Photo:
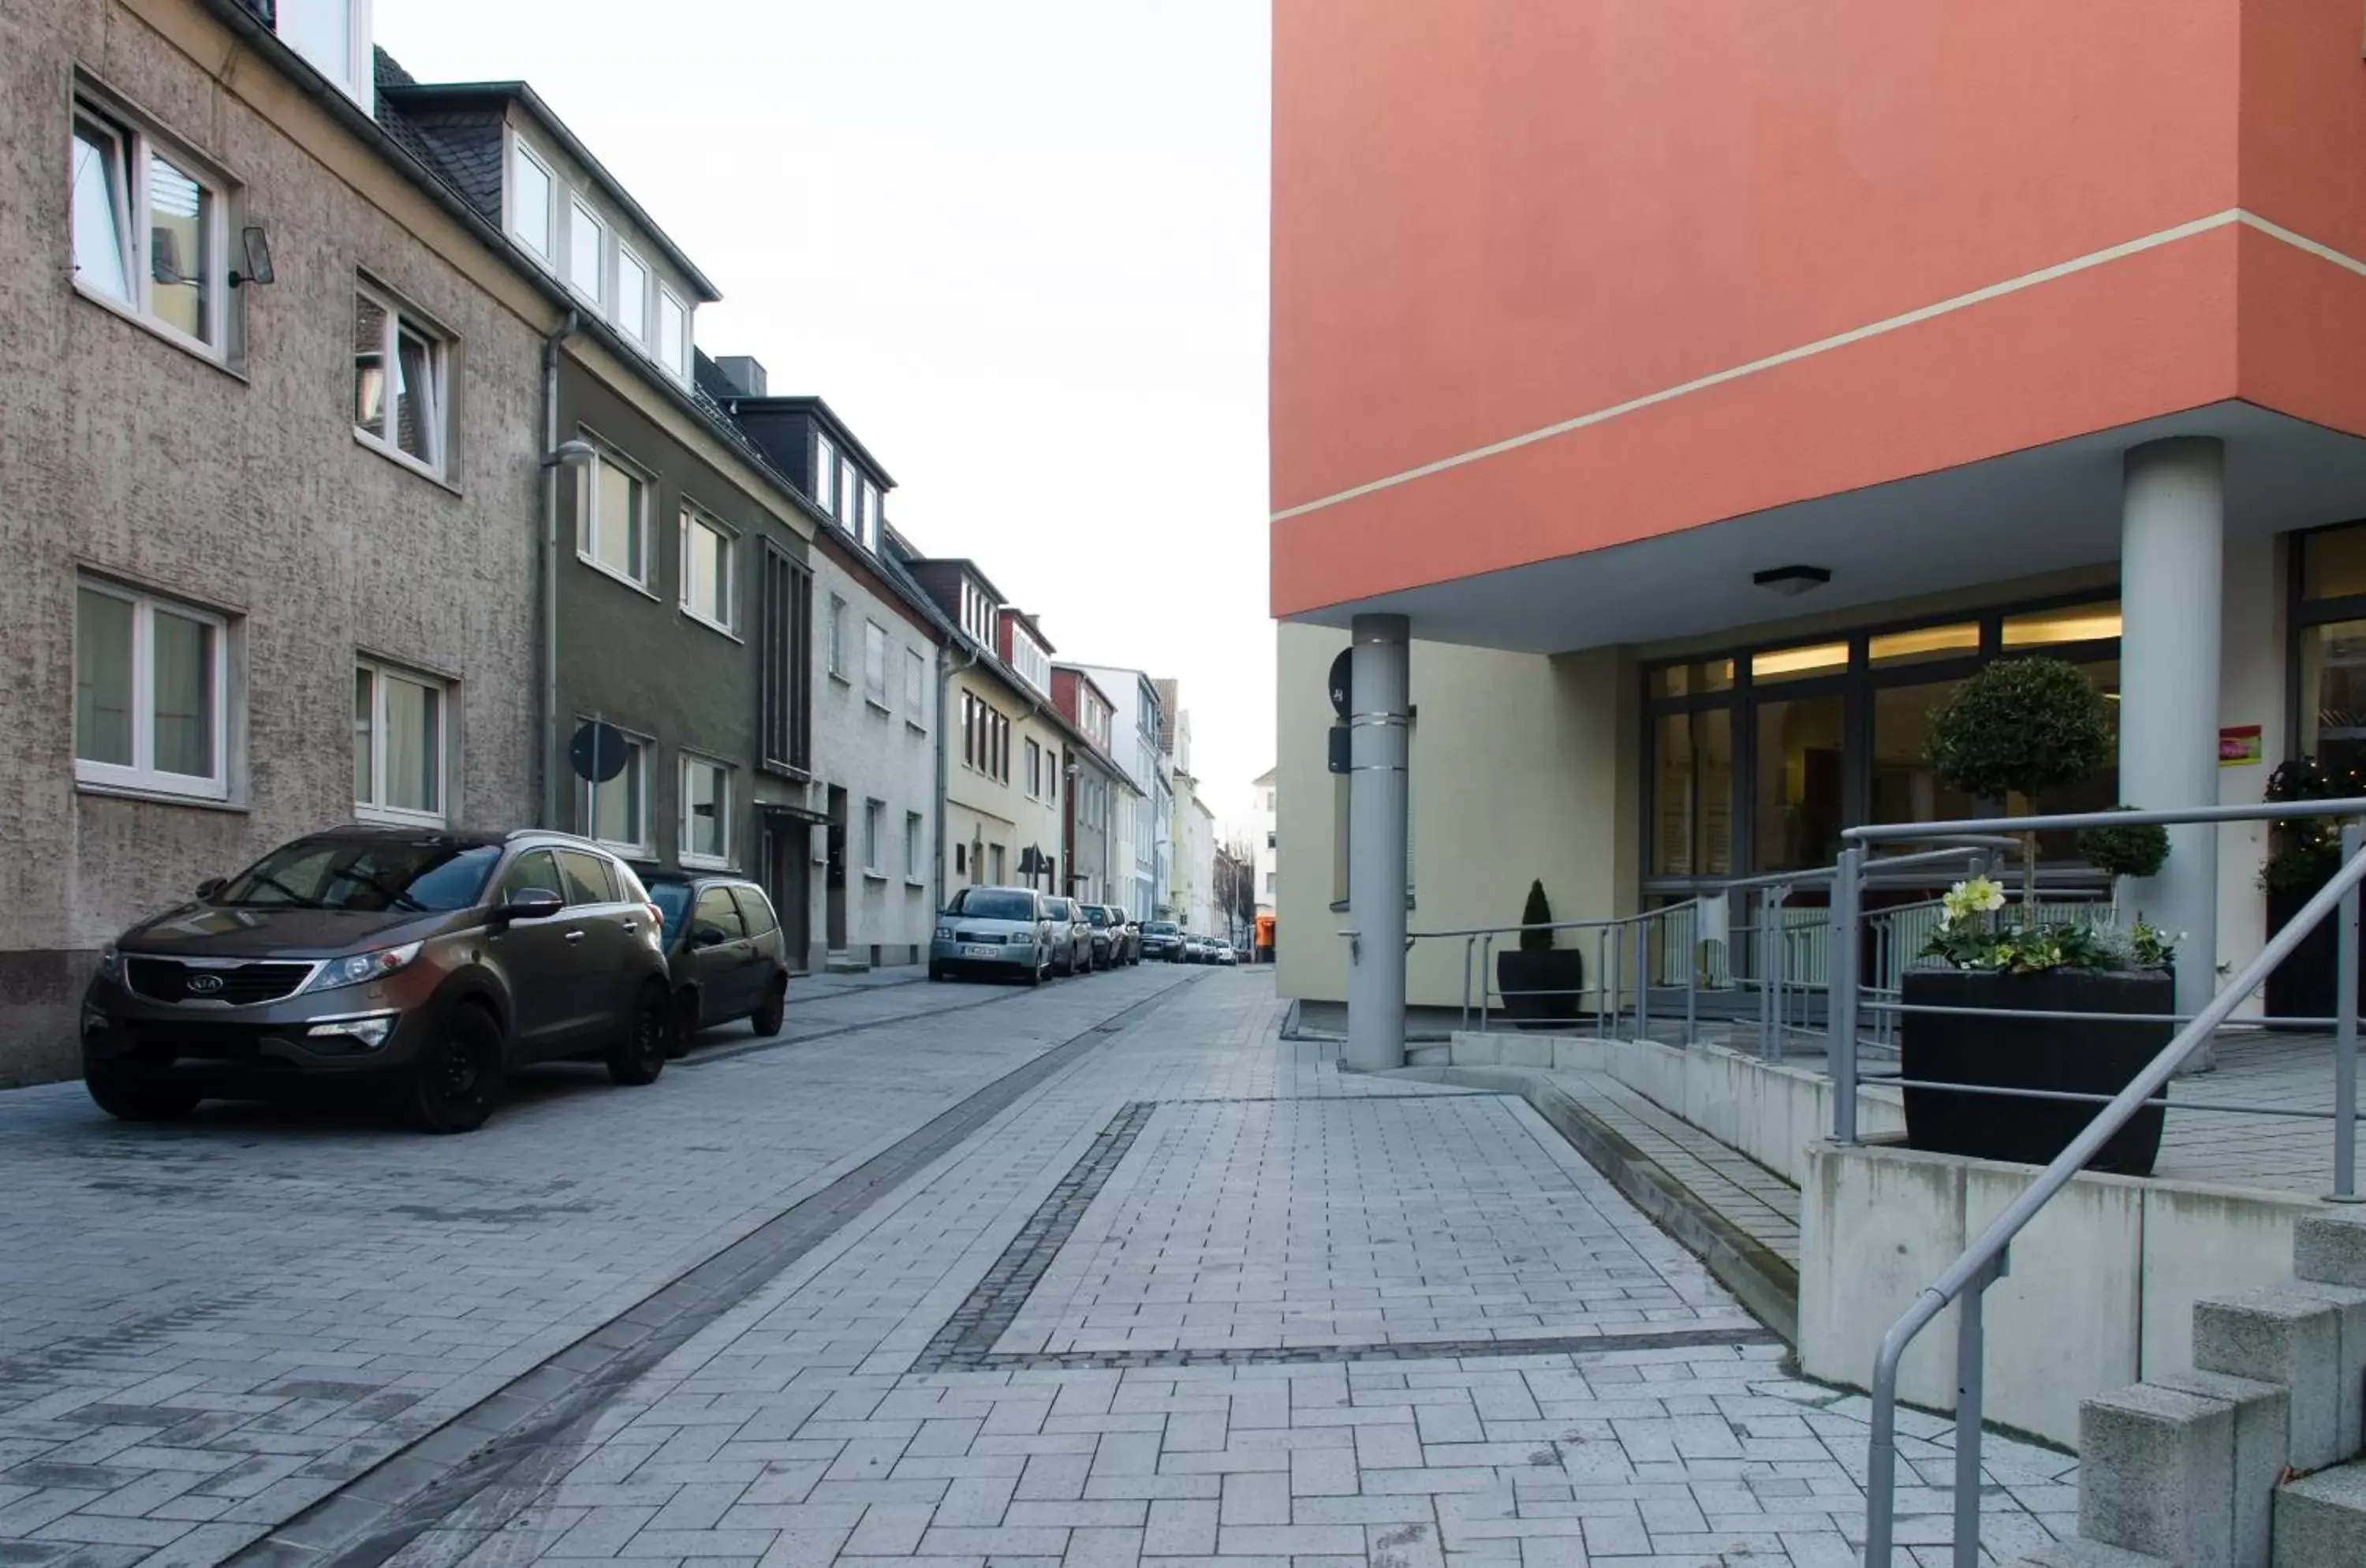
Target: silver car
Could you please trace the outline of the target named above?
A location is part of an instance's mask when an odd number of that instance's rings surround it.
[[[1031,887],[970,886],[958,890],[941,915],[933,933],[928,974],[932,982],[965,974],[1020,979],[1031,986],[1041,983],[1057,959],[1043,896]]]
[[[1053,896],[1042,900],[1049,931],[1050,964],[1060,976],[1071,976],[1090,971],[1092,964],[1092,929],[1078,902],[1065,897]]]

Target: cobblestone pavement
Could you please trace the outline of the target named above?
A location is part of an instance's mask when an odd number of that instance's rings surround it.
[[[55,1091],[0,1103],[0,1175],[33,1199],[9,1211],[0,1246],[40,1262],[34,1284],[7,1286],[7,1415],[0,1427],[0,1562],[369,1562],[510,1564],[543,1559],[762,1564],[1507,1564],[1838,1568],[1860,1526],[1864,1401],[1782,1375],[1779,1346],[1515,1099],[1338,1073],[1334,1045],[1282,1042],[1268,975],[1144,970],[735,1057],[728,1034],[648,1097],[563,1085],[477,1138],[438,1141],[248,1113],[162,1134],[116,1131]],[[450,1444],[451,1433],[658,1312],[693,1259],[738,1257],[896,1148],[927,1156],[742,1287],[714,1289],[709,1314],[561,1422]],[[2070,1529],[2073,1461],[1992,1439],[1988,1541],[2003,1553]],[[1902,1538],[1935,1564],[1948,1529],[1944,1424],[1906,1414]],[[960,1134],[916,1145],[930,1117],[1031,1060],[1024,1088],[987,1091]]]

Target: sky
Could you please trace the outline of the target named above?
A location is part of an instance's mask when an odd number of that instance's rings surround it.
[[[376,0],[376,39],[422,82],[524,78],[726,296],[696,317],[700,349],[761,360],[774,394],[821,394],[897,481],[887,516],[925,552],[973,557],[1009,602],[1038,615],[1061,660],[1135,667],[1179,680],[1203,795],[1225,827],[1247,827],[1250,780],[1274,762],[1274,632],[1267,612],[1266,364],[1269,67],[1268,0]]]

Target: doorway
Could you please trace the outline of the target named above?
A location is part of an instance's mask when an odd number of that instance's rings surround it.
[[[811,969],[810,931],[811,827],[809,821],[767,815],[760,850],[764,886],[783,927],[784,955],[794,972],[806,975]]]
[[[848,795],[844,787],[833,786],[828,790],[826,875],[826,940],[828,952],[842,953],[848,942],[846,871]]]

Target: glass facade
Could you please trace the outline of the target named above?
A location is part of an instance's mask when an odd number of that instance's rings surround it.
[[[1648,880],[1661,893],[1678,893],[1695,882],[1831,865],[1840,848],[1842,829],[1860,823],[1933,821],[1980,815],[2000,807],[2011,814],[2106,807],[2117,802],[2116,768],[2039,801],[1972,801],[1941,783],[1926,762],[1929,718],[1963,680],[1991,660],[2044,653],[2080,665],[2110,700],[2119,694],[2117,603],[2090,595],[2056,603],[2001,607],[1977,615],[1782,642],[1646,670]],[[2360,717],[2366,720],[2366,601],[2354,626]],[[2047,855],[2066,858],[2074,852],[2068,841],[2043,844]],[[2366,764],[2366,728],[2360,728],[2360,760]]]

